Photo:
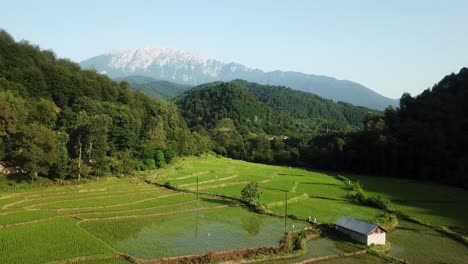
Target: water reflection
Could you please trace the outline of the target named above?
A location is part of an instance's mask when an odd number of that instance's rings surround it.
[[[252,215],[248,216],[245,216],[241,218],[242,227],[246,232],[252,236],[256,236],[260,231],[262,223],[262,222],[261,218],[256,215]]]
[[[121,252],[143,259],[150,259],[183,255],[199,254],[214,251],[220,251],[263,246],[275,246],[283,236],[283,221],[279,218],[255,214],[239,207],[231,207],[205,210],[201,208],[192,212],[174,214],[155,217],[145,217],[141,219],[123,219],[108,221],[93,222],[88,224],[93,226],[92,230],[95,235],[104,240]],[[304,224],[300,222],[293,222],[297,228],[303,228]]]

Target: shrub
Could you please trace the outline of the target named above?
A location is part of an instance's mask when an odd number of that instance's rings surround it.
[[[384,212],[384,214],[380,216],[375,219],[375,222],[379,223],[379,225],[383,226],[385,229],[390,230],[394,229],[398,224],[398,219],[395,214],[386,212]]]
[[[375,196],[367,196],[367,195],[364,191],[359,181],[353,184],[353,189],[348,194],[348,198],[355,203],[380,209],[386,211],[390,212],[394,212],[394,208],[392,206],[390,201],[386,198],[379,194]]]

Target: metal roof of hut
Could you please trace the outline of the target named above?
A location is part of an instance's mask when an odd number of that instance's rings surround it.
[[[386,231],[385,229],[378,225],[368,222],[361,220],[356,219],[349,216],[342,216],[335,224],[335,225],[354,231],[362,234],[367,235],[371,232],[377,227],[379,227]]]

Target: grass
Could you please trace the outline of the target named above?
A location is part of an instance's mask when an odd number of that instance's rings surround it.
[[[355,181],[360,181],[363,185],[366,192],[373,194],[380,194],[392,201],[398,211],[403,213],[428,222],[432,224],[445,226],[464,235],[468,235],[468,192],[460,188],[438,185],[430,183],[418,182],[404,179],[361,176],[351,175],[347,177]]]
[[[344,215],[348,215],[362,220],[373,221],[376,217],[380,216],[383,212],[374,208],[367,207],[350,203],[346,201],[341,201],[321,199],[312,198],[302,202],[290,204],[288,207],[288,213],[298,217],[301,219],[308,219],[309,216],[316,218],[319,223],[334,223],[341,217]],[[280,215],[284,212],[284,208],[276,207],[272,210]]]

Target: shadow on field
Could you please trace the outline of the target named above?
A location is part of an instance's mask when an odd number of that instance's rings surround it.
[[[30,183],[32,178],[24,174],[10,174],[5,176],[8,181],[15,181],[16,183],[20,183],[25,182]]]
[[[325,183],[321,183],[305,182],[300,182],[300,184],[316,185],[321,185],[334,186],[343,187],[343,185],[341,184]]]
[[[226,199],[216,198],[204,197],[200,197],[200,200],[203,201],[207,202],[214,203],[222,205],[233,205],[236,204],[232,201]]]
[[[276,191],[287,192],[290,190],[282,189],[267,187],[261,187],[261,189],[271,190]]]
[[[419,203],[427,203],[444,204],[451,204],[462,203],[465,201],[461,200],[426,200],[408,199],[392,199],[393,202],[403,202],[412,203],[410,202]]]
[[[305,175],[301,174],[292,174],[278,173],[278,175],[283,176],[294,176],[301,177],[305,177]]]

